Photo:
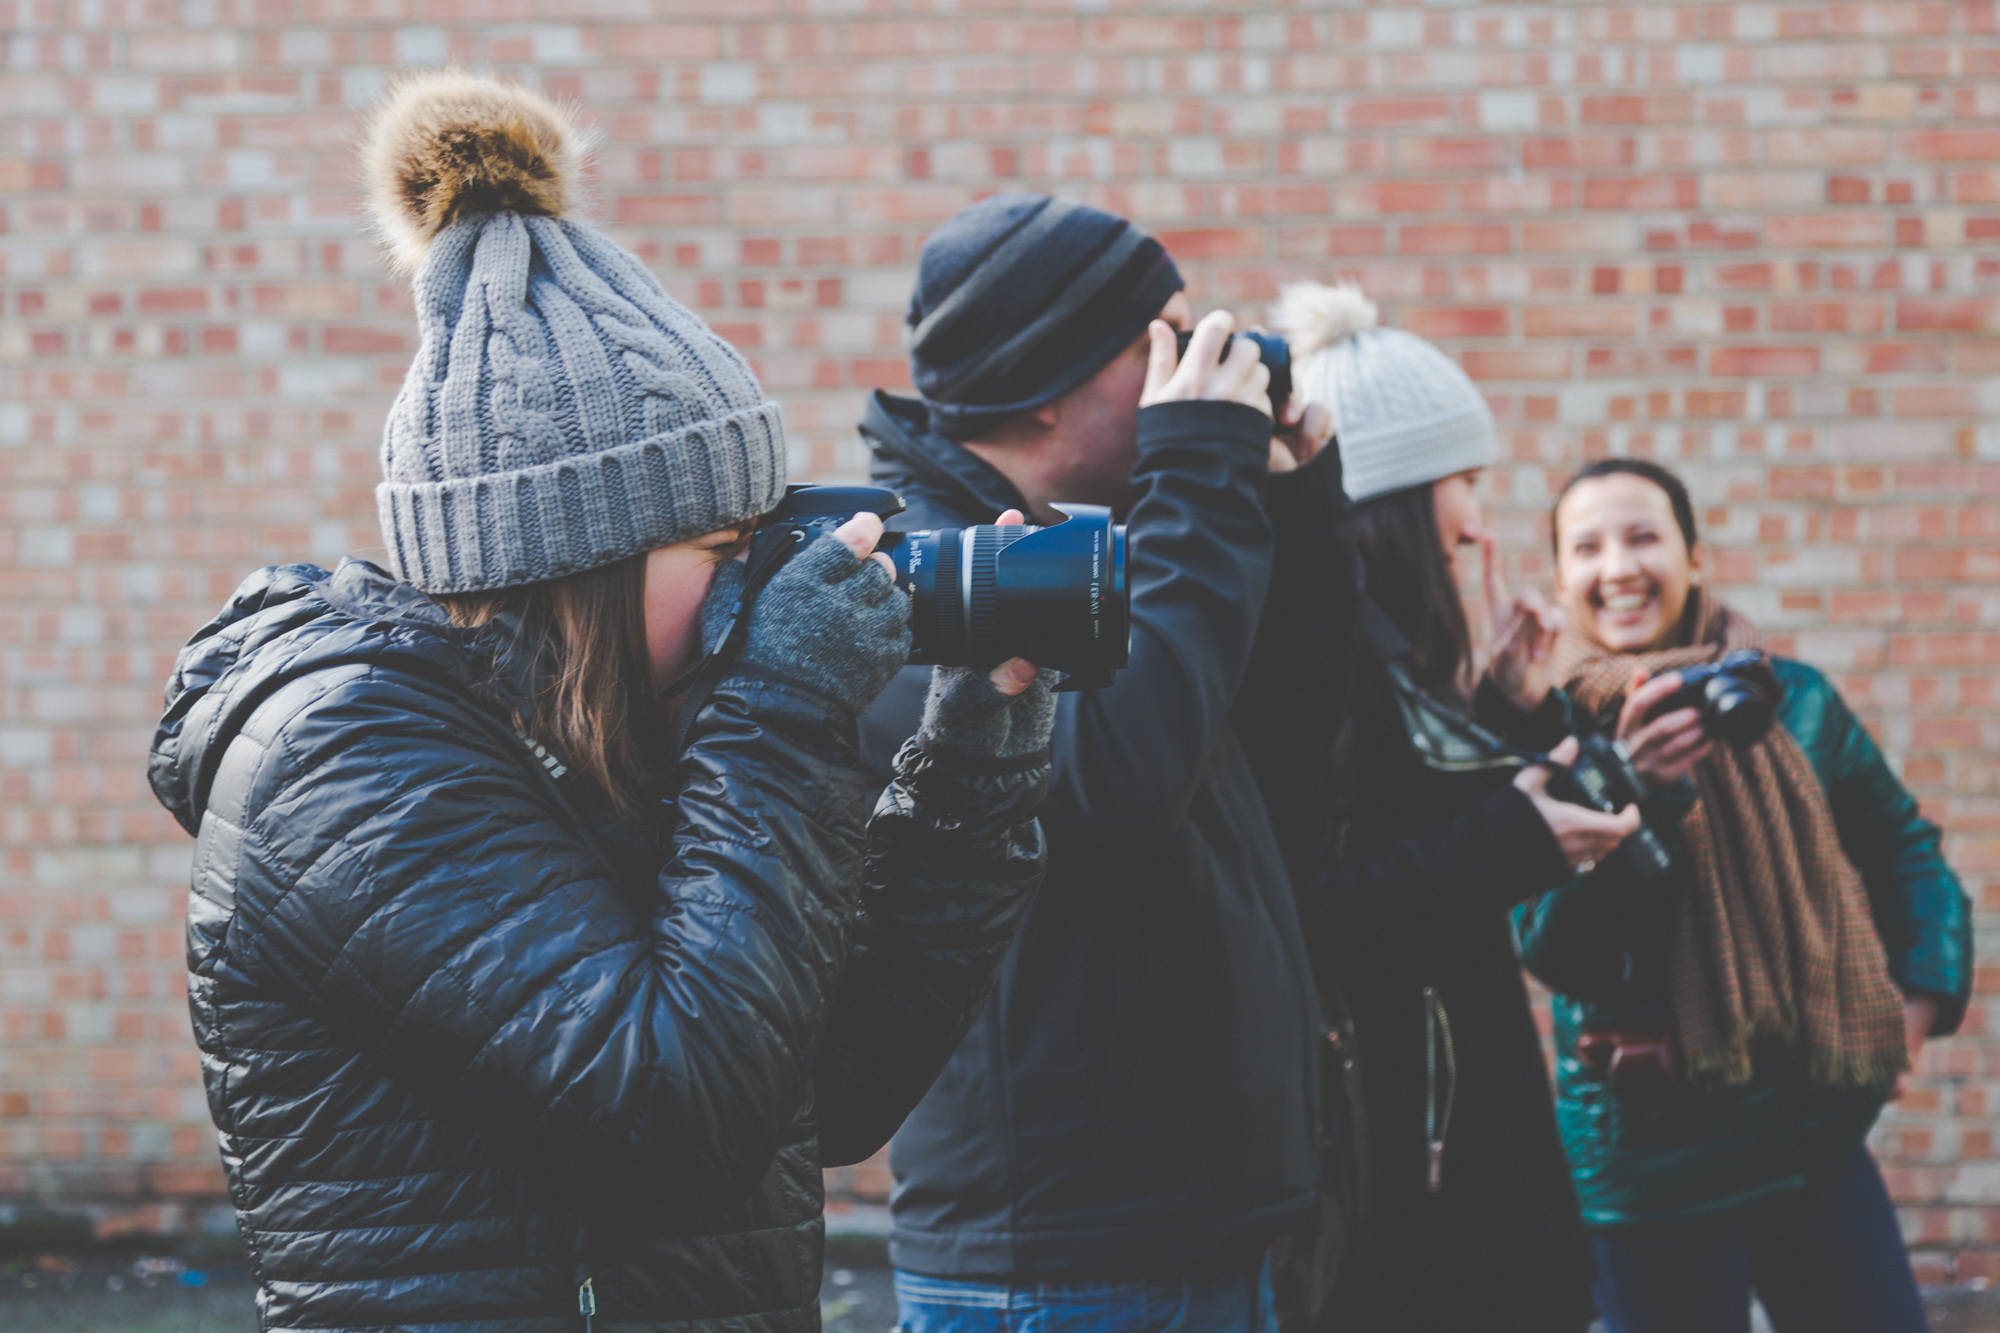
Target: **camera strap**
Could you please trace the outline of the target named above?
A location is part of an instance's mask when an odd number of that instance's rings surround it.
[[[1546,756],[1517,747],[1449,704],[1437,699],[1415,681],[1404,661],[1393,660],[1383,664],[1412,746],[1427,766],[1441,771],[1458,772],[1528,766],[1547,762]]]
[[[673,730],[673,755],[677,761],[685,751],[695,721],[711,694],[734,666],[746,643],[751,614],[761,592],[803,544],[804,530],[789,525],[762,529],[753,536],[743,586],[730,612],[725,631],[697,666],[659,692],[663,699],[681,698]]]

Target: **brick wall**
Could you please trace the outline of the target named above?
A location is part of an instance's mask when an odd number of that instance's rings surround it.
[[[1832,669],[1950,838],[1950,853],[1984,907],[2000,904],[2000,424],[2000,25],[1994,0],[1763,4],[1196,5],[1115,0],[854,4],[832,0],[0,0],[0,1076],[0,1198],[94,1205],[111,1225],[174,1225],[220,1185],[182,1002],[179,920],[190,844],[146,794],[141,758],[174,647],[259,563],[370,552],[379,421],[412,349],[408,302],[357,228],[348,146],[357,116],[397,67],[460,60],[578,99],[601,130],[599,216],[753,360],[786,411],[801,474],[854,474],[863,463],[850,426],[869,387],[904,383],[898,328],[915,250],[927,229],[986,190],[1054,188],[1139,217],[1181,258],[1196,304],[1256,313],[1284,278],[1360,276],[1393,320],[1453,349],[1492,396],[1510,456],[1490,481],[1524,574],[1533,576],[1549,487],[1581,458],[1630,451],[1681,465],[1700,499],[1730,596],[1803,656]],[[2000,1277],[1999,1050],[1986,1044],[2000,979],[1989,973],[1963,1038],[1928,1053],[1918,1091],[1888,1118],[1882,1144],[1928,1279]]]

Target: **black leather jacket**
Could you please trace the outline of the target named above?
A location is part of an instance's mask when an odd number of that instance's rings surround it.
[[[596,1330],[817,1330],[821,1243],[820,1163],[861,1160],[889,1137],[970,1025],[1042,871],[1043,845],[1033,818],[1048,768],[995,776],[949,772],[911,746],[870,820],[852,719],[826,699],[784,682],[738,674],[719,687],[694,730],[677,799],[658,820],[624,819],[536,758],[504,722],[524,687],[494,651],[498,634],[452,628],[435,603],[369,565],[347,562],[335,573],[293,565],[256,574],[182,653],[151,759],[153,790],[197,840],[188,926],[191,1009],[230,1188],[257,1279],[263,1328],[364,1329],[445,1325],[470,1333],[580,1331],[593,1298]]]

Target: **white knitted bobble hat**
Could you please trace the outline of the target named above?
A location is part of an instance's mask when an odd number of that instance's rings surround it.
[[[448,593],[508,587],[566,576],[743,522],[773,508],[785,490],[786,450],[780,415],[741,356],[666,292],[642,262],[572,213],[585,145],[561,109],[529,90],[446,70],[400,83],[375,117],[363,155],[375,218],[401,270],[412,273],[420,347],[387,421],[377,499],[392,571],[427,593]]]
[[[1332,411],[1348,496],[1358,502],[1492,464],[1498,455],[1496,428],[1484,399],[1462,369],[1432,344],[1408,332],[1378,327],[1378,308],[1355,286],[1301,282],[1284,286],[1272,319],[1292,348],[1295,393],[1304,401],[1323,403]]]

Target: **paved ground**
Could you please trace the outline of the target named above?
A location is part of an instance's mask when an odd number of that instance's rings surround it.
[[[239,1274],[204,1275],[203,1286],[183,1285],[179,1274],[158,1275],[150,1285],[129,1274],[99,1270],[61,1274],[0,1273],[0,1329],[8,1333],[256,1333],[249,1282]],[[837,1256],[827,1273],[820,1300],[826,1333],[889,1333],[895,1322],[894,1298],[887,1268],[852,1253]],[[1931,1302],[1933,1333],[2000,1333],[2000,1298],[1983,1292],[1934,1295]]]
[[[70,1273],[0,1274],[0,1329],[7,1333],[256,1333],[252,1286],[242,1274],[203,1275],[202,1286],[183,1285],[178,1274],[156,1277],[150,1285],[127,1273],[94,1269]],[[887,1267],[861,1265],[829,1268],[822,1289],[822,1311],[826,1333],[887,1333],[895,1324],[895,1301]]]
[[[24,1285],[22,1275],[10,1275],[0,1282],[0,1328],[9,1333],[256,1333],[251,1286],[246,1279],[210,1281],[196,1288],[158,1280],[150,1287],[137,1280],[114,1274],[75,1274],[67,1287],[53,1275],[33,1275],[33,1285]],[[110,1290],[106,1283],[115,1276],[120,1290]]]

